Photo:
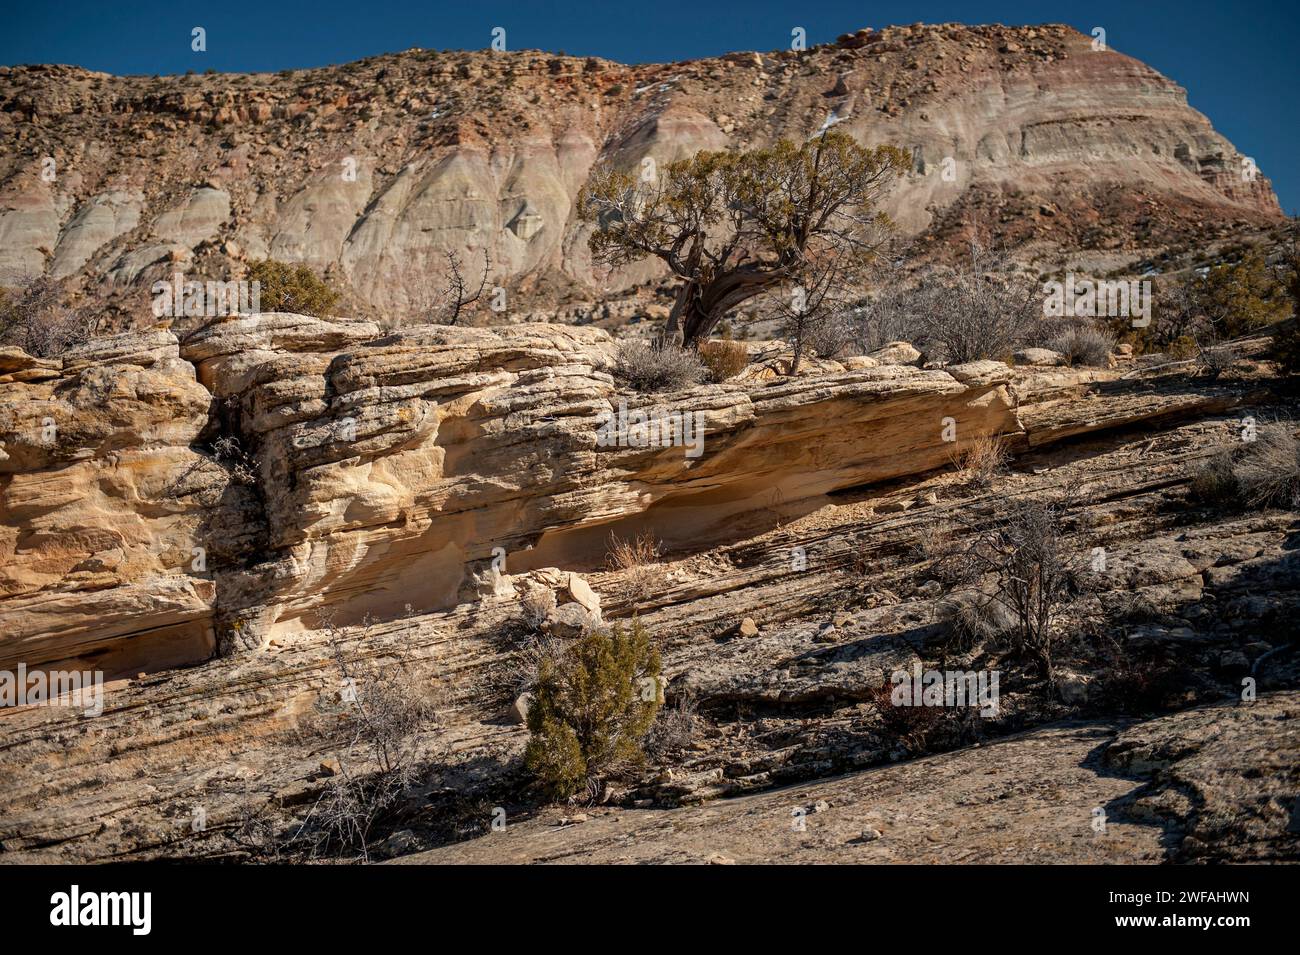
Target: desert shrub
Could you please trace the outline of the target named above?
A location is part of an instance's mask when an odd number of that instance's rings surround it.
[[[1193,500],[1207,504],[1221,504],[1236,501],[1240,490],[1234,470],[1234,461],[1231,452],[1223,451],[1214,456],[1195,472],[1190,484],[1189,492]]]
[[[1277,326],[1273,334],[1272,352],[1282,371],[1288,374],[1300,374],[1300,317]]]
[[[1261,252],[1251,249],[1238,261],[1162,281],[1157,291],[1156,306],[1150,337],[1156,347],[1178,357],[1193,357],[1195,349],[1241,336],[1284,319],[1292,307],[1287,289],[1274,273]]]
[[[549,795],[558,798],[570,796],[617,768],[639,762],[644,756],[642,742],[654,720],[659,703],[660,658],[644,627],[635,620],[628,629],[618,625],[586,634],[570,645],[561,657],[542,659],[527,723],[531,734],[525,752],[525,764]]]
[[[64,303],[60,286],[48,277],[29,278],[12,289],[0,289],[0,344],[15,345],[34,357],[51,358],[58,357],[92,338],[96,323],[88,309],[72,307]]]
[[[1292,309],[1292,317],[1290,321],[1280,323],[1273,331],[1273,353],[1283,371],[1289,374],[1300,374],[1300,239],[1293,243],[1288,256],[1290,271],[1285,285]]]
[[[836,314],[823,321],[814,324],[805,331],[803,340],[808,351],[820,358],[833,359],[846,354],[851,350],[854,338],[851,326],[842,314]]]
[[[928,358],[953,363],[1003,358],[1031,339],[1042,318],[1042,302],[1038,287],[1029,277],[1011,269],[1007,261],[979,244],[972,244],[969,255],[953,268],[934,268],[921,275],[915,288],[906,295],[905,310],[913,333],[903,337],[919,345]]]
[[[657,561],[659,556],[659,547],[652,534],[644,533],[626,540],[610,533],[607,563],[612,570],[624,570],[642,567]]]
[[[748,350],[742,343],[723,340],[703,342],[698,349],[698,355],[708,372],[708,379],[715,383],[720,383],[740,373],[748,365]]]
[[[1300,449],[1293,434],[1281,424],[1261,428],[1254,442],[1244,442],[1244,451],[1233,470],[1243,498],[1250,506],[1294,508],[1300,507]]]
[[[213,459],[222,465],[229,473],[232,480],[241,485],[250,486],[257,484],[258,472],[258,465],[255,457],[243,449],[237,437],[227,435],[215,439],[211,446]]]
[[[966,482],[970,486],[979,489],[987,489],[991,487],[996,477],[1005,471],[1009,455],[1005,444],[1000,436],[983,434],[961,444],[953,455],[953,463],[962,472]]]
[[[1105,367],[1116,344],[1114,336],[1108,331],[1095,325],[1087,324],[1080,324],[1072,326],[1048,340],[1046,347],[1063,355],[1071,365],[1080,365],[1092,367]]]
[[[1236,507],[1242,506],[1300,508],[1300,445],[1287,427],[1281,424],[1274,424],[1260,429],[1254,441],[1243,441],[1230,450],[1223,450],[1214,456],[1193,475],[1189,490],[1191,499],[1209,505]]]
[[[1052,665],[1057,623],[1073,597],[1079,582],[1074,556],[1067,550],[1063,530],[1063,503],[1034,500],[1011,500],[1006,507],[1005,515],[978,533],[958,558],[966,563],[972,577],[993,574],[997,584],[987,598],[1010,617],[1011,625],[1004,634],[1013,651],[1031,660],[1052,690],[1055,679]]]
[[[606,564],[613,571],[625,571],[631,588],[636,592],[644,594],[662,581],[663,572],[658,563],[660,556],[660,547],[653,535],[646,531],[633,538],[620,538],[611,533],[608,542]]]
[[[943,722],[945,715],[942,707],[924,706],[896,706],[893,701],[894,683],[887,681],[869,693],[868,702],[880,717],[884,734],[889,741],[900,744],[912,753],[918,754],[926,751]]]
[[[908,305],[907,292],[897,285],[890,285],[879,292],[876,297],[859,305],[845,314],[851,344],[857,353],[866,354],[878,350],[895,341],[909,341],[917,335],[917,324]]]
[[[526,639],[518,648],[507,663],[501,684],[511,701],[521,695],[535,691],[544,660],[559,661],[567,649],[567,643],[560,638],[542,634],[534,634]]]
[[[557,605],[556,597],[553,591],[547,587],[537,586],[525,590],[520,597],[520,621],[527,630],[534,631],[539,629]]]
[[[1231,369],[1237,361],[1238,354],[1234,346],[1230,344],[1223,344],[1198,349],[1196,359],[1198,369],[1212,380],[1216,380]]]
[[[1237,262],[1211,268],[1206,275],[1193,280],[1201,311],[1214,327],[1218,339],[1234,338],[1264,327],[1284,318],[1290,309],[1285,288],[1269,266],[1263,253],[1252,249]]]
[[[258,282],[260,290],[260,306],[263,312],[289,312],[320,317],[328,316],[340,298],[340,294],[305,264],[291,265],[270,259],[252,263],[245,279]]]
[[[986,594],[976,591],[955,594],[941,602],[937,608],[937,619],[947,628],[945,647],[950,652],[965,653],[1005,634],[1014,624],[1005,608]]]
[[[645,750],[654,757],[661,758],[682,752],[695,741],[701,721],[694,696],[688,692],[680,693],[672,704],[661,707],[646,739]]]
[[[352,848],[368,859],[368,848],[377,825],[391,813],[418,778],[418,737],[437,720],[438,694],[421,684],[407,667],[381,666],[375,662],[348,656],[341,648],[337,631],[330,625],[332,652],[344,692],[334,729],[334,773],[300,830],[300,837],[310,843],[313,851],[336,848]]]
[[[702,382],[709,372],[693,349],[687,349],[671,344],[657,345],[636,341],[628,341],[620,345],[615,368],[615,375],[636,391],[645,392],[676,391]]]

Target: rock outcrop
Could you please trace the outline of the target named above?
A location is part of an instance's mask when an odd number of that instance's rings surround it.
[[[650,527],[667,547],[698,550],[735,536],[738,525],[781,507],[813,508],[836,490],[932,470],[948,463],[954,439],[1019,431],[1006,366],[930,371],[900,365],[752,383],[719,385],[651,398],[618,391],[609,370],[615,344],[603,330],[549,325],[518,325],[508,332],[432,326],[382,338],[373,324],[271,314],[211,322],[178,341],[170,331],[114,337],[0,387],[0,438],[6,443],[0,504],[7,554],[0,603],[0,659],[38,663],[123,652],[123,664],[100,666],[113,673],[145,669],[150,652],[120,649],[162,641],[177,650],[160,656],[162,666],[206,657],[215,645],[227,651],[259,647],[285,634],[448,607],[477,596],[480,578],[504,567],[512,573],[550,566],[584,569],[603,566],[611,535],[627,539]],[[665,422],[665,446],[638,446],[640,412]]]
[[[1212,707],[1145,722],[1127,730],[1105,722],[1047,727],[988,746],[676,811],[671,825],[664,825],[663,810],[609,809],[589,813],[581,825],[565,825],[557,812],[527,820],[491,836],[401,858],[403,864],[1048,864],[1156,863],[1165,860],[1165,844],[1181,845],[1178,861],[1261,862],[1294,861],[1298,837],[1291,819],[1300,735],[1290,724],[1300,713],[1300,695],[1292,692],[1261,699],[1255,709]],[[1292,789],[1260,798],[1254,778]],[[1138,754],[1153,749],[1168,754],[1158,763],[1141,764]],[[1169,789],[1163,780],[1192,778],[1187,788]]]
[[[1020,28],[947,24],[866,31],[810,49],[635,66],[537,52],[409,52],[274,76],[113,77],[65,66],[0,68],[0,136],[13,144],[0,158],[0,285],[43,271],[80,278],[103,295],[126,303],[175,269],[220,280],[235,277],[246,260],[269,256],[326,270],[377,315],[409,315],[444,269],[445,250],[465,251],[469,281],[478,281],[479,250],[490,252],[492,283],[510,287],[510,314],[531,295],[554,299],[567,288],[623,289],[657,274],[642,263],[607,275],[593,268],[574,203],[594,164],[664,163],[702,149],[751,148],[785,137],[801,140],[832,124],[869,143],[889,142],[912,152],[914,167],[888,202],[904,233],[942,241],[975,209],[1004,240],[1047,265],[1061,251],[1135,258],[1168,244],[1283,221],[1269,182],[1186,101],[1185,91],[1156,71],[1063,25]]]
[[[198,666],[136,662],[108,686],[98,717],[64,705],[0,711],[0,848],[6,861],[275,858],[331,784],[343,658],[384,675],[408,671],[441,702],[417,737],[423,779],[383,853],[435,849],[428,861],[594,859],[872,860],[1273,861],[1296,859],[1294,621],[1300,609],[1293,512],[1223,511],[1189,505],[1185,490],[1200,466],[1239,433],[1241,416],[1265,420],[1281,411],[1265,380],[1245,374],[1213,382],[1174,370],[960,367],[941,374],[898,365],[704,389],[693,407],[733,409],[716,451],[738,461],[746,440],[766,469],[715,468],[708,484],[790,479],[808,495],[735,511],[723,541],[709,544],[697,514],[676,522],[671,487],[690,486],[715,449],[693,460],[674,449],[600,448],[591,432],[595,408],[615,398],[603,337],[594,330],[528,326],[515,335],[442,329],[372,340],[369,325],[269,315],[256,331],[221,322],[185,338],[113,343],[92,366],[0,352],[5,428],[5,660],[78,654],[107,669],[166,630],[233,619],[266,629]],[[934,554],[957,518],[971,532],[996,519],[1008,499],[1059,495],[1069,487],[1065,548],[1108,555],[1084,599],[1103,630],[1072,623],[1056,655],[1063,692],[1051,697],[1007,659],[999,714],[923,760],[900,750],[871,702],[891,670],[951,657]],[[692,700],[698,722],[688,743],[566,829],[521,796],[525,695],[509,671],[528,650],[523,594],[542,615],[527,626],[569,633],[585,620],[641,620],[661,652],[670,708]],[[934,414],[975,400],[985,422],[1018,420],[1016,469],[982,489],[949,470],[904,474],[942,452],[928,442]],[[668,530],[700,530],[654,566],[584,570],[558,559],[567,526],[593,536],[648,514]],[[194,596],[174,607],[146,603],[181,560],[164,561],[143,543],[153,535],[230,547],[208,565],[213,597],[182,569]],[[433,528],[462,534],[450,573],[465,578],[455,606],[425,611],[403,603],[446,582],[400,575]],[[800,469],[821,440],[845,442],[862,475],[898,474],[896,479],[826,493]],[[488,547],[504,513],[540,535],[493,574]],[[43,401],[78,439],[53,448],[26,437]],[[137,598],[135,630],[110,615],[94,660],[92,607]],[[424,531],[387,518],[394,494],[407,494]],[[304,509],[300,525],[261,492],[268,481]],[[123,389],[118,397],[85,398],[95,367]],[[327,572],[314,593],[285,568],[314,561]],[[147,401],[149,375],[166,376],[172,415]],[[1137,693],[1139,719],[1115,719],[1115,693]],[[477,842],[496,806],[508,807],[508,831]],[[1098,648],[1134,662],[1132,671],[1097,670]],[[217,440],[238,437],[253,458],[211,452]],[[489,519],[478,529],[457,508],[478,500]],[[791,830],[791,808],[808,809],[806,831]],[[521,458],[522,438],[555,454]],[[372,491],[347,475],[350,466],[374,475]],[[389,573],[405,583],[373,604]],[[1096,807],[1109,817],[1105,837],[1091,829]],[[215,536],[195,519],[229,521]],[[385,566],[384,547],[411,548]],[[355,417],[355,439],[337,429]]]

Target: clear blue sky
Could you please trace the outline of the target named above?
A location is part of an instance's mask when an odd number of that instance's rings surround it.
[[[493,26],[505,27],[510,49],[535,48],[635,62],[667,61],[750,49],[767,50],[788,47],[791,27],[804,26],[811,44],[854,29],[920,21],[1018,24],[1066,22],[1085,32],[1103,25],[1111,47],[1143,60],[1188,89],[1190,102],[1273,180],[1285,211],[1300,213],[1300,4],[1295,0],[1258,0],[1253,3],[1146,0],[1075,2],[966,2],[799,0],[795,2],[708,0],[535,0],[531,2],[389,2],[385,0],[315,0],[311,2],[146,0],[93,3],[82,0],[7,0],[0,16],[0,64],[65,63],[121,74],[181,73],[187,70],[266,71],[324,65],[407,48],[458,49],[487,47]],[[207,29],[207,53],[190,51],[190,30],[197,25]]]

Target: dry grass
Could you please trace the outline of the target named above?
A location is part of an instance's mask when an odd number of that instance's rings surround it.
[[[999,475],[1005,472],[1009,454],[1005,444],[998,435],[980,435],[958,446],[952,456],[952,462],[963,474],[967,485],[981,489],[988,489]]]
[[[609,537],[607,565],[613,571],[624,572],[630,590],[642,597],[662,584],[664,579],[664,568],[659,564],[660,552],[659,544],[651,534],[645,532],[631,539],[620,538],[613,534]]]
[[[688,692],[680,695],[672,706],[661,707],[646,739],[646,751],[653,757],[661,759],[683,753],[695,740],[703,722],[697,711],[697,704],[693,695]]]
[[[1222,450],[1203,465],[1193,477],[1190,487],[1190,496],[1201,503],[1223,506],[1239,506],[1300,508],[1300,445],[1286,424],[1273,424],[1261,427],[1255,441],[1237,443],[1234,447]]]
[[[699,383],[706,378],[708,371],[694,350],[671,345],[657,347],[653,344],[639,341],[626,341],[620,344],[614,375],[633,389],[642,393],[677,391]]]
[[[525,628],[532,632],[539,629],[557,605],[556,597],[553,591],[545,587],[534,587],[524,591],[520,598],[520,618]]]
[[[715,383],[720,383],[740,373],[748,364],[748,351],[745,345],[738,342],[722,340],[707,341],[700,345],[698,351],[699,357],[708,371],[708,379]]]
[[[1235,473],[1243,497],[1250,506],[1293,508],[1300,507],[1300,445],[1285,425],[1277,424],[1261,429],[1255,441],[1246,444],[1246,451],[1236,466]]]

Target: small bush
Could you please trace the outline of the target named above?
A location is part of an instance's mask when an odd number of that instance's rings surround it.
[[[14,289],[0,289],[0,344],[16,345],[34,357],[55,358],[80,345],[87,343],[92,338],[96,322],[87,309],[64,305],[61,286],[46,277],[29,278]]]
[[[955,595],[944,600],[937,608],[937,615],[940,622],[946,626],[948,634],[944,649],[957,653],[966,653],[1006,633],[1015,623],[1003,606],[988,595],[973,591]]]
[[[340,299],[340,294],[306,265],[293,266],[274,260],[268,259],[253,263],[250,267],[246,279],[260,284],[260,307],[263,312],[290,312],[318,317],[327,317]]]
[[[1250,506],[1293,508],[1300,507],[1300,449],[1294,436],[1280,424],[1260,430],[1255,441],[1245,443],[1245,451],[1234,470],[1242,497]]]
[[[991,487],[996,477],[1004,472],[1009,455],[1006,446],[1000,437],[995,435],[981,435],[961,445],[955,454],[953,463],[962,471],[968,485],[978,489],[987,489]]]
[[[661,586],[664,579],[664,568],[658,563],[660,555],[659,544],[650,533],[644,533],[632,539],[622,539],[610,534],[606,564],[612,570],[626,572],[626,581],[633,598],[638,604]]]
[[[702,343],[698,350],[699,357],[708,371],[708,379],[715,383],[720,383],[740,373],[748,364],[748,350],[742,343],[731,341],[718,340]]]
[[[996,578],[996,589],[988,596],[999,615],[1005,614],[1010,625],[1004,632],[1012,651],[1033,661],[1050,689],[1054,689],[1053,655],[1058,636],[1057,625],[1077,590],[1079,579],[1073,554],[1068,550],[1063,529],[1064,504],[1027,499],[1007,501],[1003,516],[989,528],[981,530],[956,559],[965,563],[971,580],[989,574]]]
[[[551,796],[563,799],[600,780],[604,774],[643,760],[642,742],[653,723],[659,704],[660,657],[643,626],[635,620],[628,630],[617,624],[609,630],[595,630],[571,644],[560,658],[547,657],[541,661],[533,703],[528,714],[530,738],[525,751],[525,764]]]
[[[1280,367],[1283,372],[1291,375],[1300,374],[1300,317],[1281,324],[1274,330],[1272,352]]]
[[[1230,452],[1225,451],[1217,454],[1195,473],[1190,484],[1190,496],[1196,501],[1207,504],[1223,504],[1235,501],[1238,497],[1240,489],[1234,470],[1233,456]]]
[[[888,680],[869,694],[868,701],[881,718],[884,735],[890,742],[900,744],[913,754],[925,753],[944,720],[944,713],[942,707],[924,706],[896,706],[893,701],[894,684]]]
[[[681,753],[694,742],[701,722],[694,697],[689,693],[682,693],[672,705],[661,708],[647,737],[646,750],[650,755],[661,758]]]
[[[390,667],[344,653],[338,632],[331,623],[327,624],[332,653],[349,696],[343,699],[338,717],[335,756],[337,768],[299,833],[315,852],[337,847],[356,849],[365,859],[377,824],[392,814],[419,776],[419,735],[434,725],[442,697],[439,692],[423,685],[405,666]]]
[[[616,363],[615,374],[635,390],[643,393],[680,390],[703,381],[708,376],[708,370],[694,351],[670,344],[660,346],[638,341],[621,343]]]
[[[1110,332],[1093,325],[1076,325],[1050,339],[1046,347],[1063,355],[1071,365],[1080,365],[1092,367],[1105,367],[1115,346],[1115,338]]]
[[[538,586],[527,590],[520,596],[520,619],[525,628],[531,631],[538,630],[557,605],[556,597],[553,591],[546,587]]]
[[[1209,505],[1300,508],[1300,445],[1285,425],[1277,424],[1260,429],[1254,441],[1242,442],[1236,448],[1218,453],[1193,475],[1190,487],[1190,497],[1194,500]]]
[[[1223,344],[1199,349],[1197,356],[1197,363],[1198,369],[1212,380],[1216,380],[1231,369],[1237,361],[1238,355],[1235,347],[1231,344]]]
[[[560,638],[536,633],[523,642],[504,668],[503,685],[510,701],[523,694],[535,691],[544,660],[559,661],[567,650],[567,643]]]

